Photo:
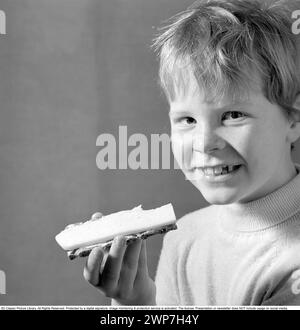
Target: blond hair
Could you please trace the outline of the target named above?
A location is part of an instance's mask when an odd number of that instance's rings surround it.
[[[283,107],[289,112],[300,90],[300,82],[297,72],[297,54],[296,41],[291,29],[292,25],[291,12],[286,6],[287,1],[273,1],[269,4],[265,1],[249,0],[201,0],[196,2],[185,11],[178,14],[171,18],[164,27],[160,28],[158,36],[154,40],[153,46],[160,56],[160,68],[159,72],[160,82],[169,102],[175,99],[178,91],[185,92],[188,87],[191,74],[196,78],[199,86],[204,89],[207,102],[217,101],[224,96],[229,96],[235,99],[245,95],[248,90],[259,87],[268,100]]]

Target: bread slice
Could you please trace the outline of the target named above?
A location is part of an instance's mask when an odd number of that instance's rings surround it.
[[[117,212],[103,217],[96,220],[83,222],[78,225],[69,226],[55,237],[58,244],[67,252],[70,259],[74,259],[78,256],[83,257],[88,255],[92,248],[100,245],[105,249],[109,248],[114,238],[119,235],[125,236],[127,243],[137,238],[145,239],[150,236],[160,233],[164,233],[170,230],[177,229],[176,222],[176,217],[171,203],[151,210],[143,210],[141,205],[129,210]]]

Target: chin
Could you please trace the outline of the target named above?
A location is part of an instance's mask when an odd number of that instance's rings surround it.
[[[210,204],[217,205],[224,205],[236,203],[239,201],[239,195],[237,191],[233,191],[229,189],[205,189],[201,188],[200,190],[198,186],[196,186],[199,190],[203,196],[206,201]]]

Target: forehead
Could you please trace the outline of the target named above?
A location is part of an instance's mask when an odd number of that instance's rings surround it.
[[[205,104],[216,107],[220,107],[227,104],[243,104],[247,102],[256,95],[262,94],[262,88],[260,82],[256,79],[252,78],[247,81],[246,80],[244,85],[236,87],[234,84],[230,85],[229,83],[224,82],[224,88],[220,90],[214,90],[214,86],[207,86],[202,81],[198,81],[190,70],[188,71],[182,79],[176,79],[173,83],[173,91],[172,98],[169,99],[169,104],[173,106],[176,104],[194,102]]]
[[[177,91],[174,98],[169,102],[170,106],[170,112],[172,112],[193,110],[204,106],[208,108],[220,109],[234,106],[237,107],[242,107],[248,105],[254,101],[255,95],[253,92],[249,91],[239,94],[225,95],[211,101],[207,99],[206,95],[206,91],[200,87],[194,78],[190,83],[185,90],[179,89]]]

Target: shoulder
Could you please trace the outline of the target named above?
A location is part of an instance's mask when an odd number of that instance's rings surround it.
[[[165,246],[171,245],[182,246],[193,242],[197,237],[198,239],[208,231],[212,232],[212,228],[215,222],[216,217],[215,213],[215,209],[213,205],[212,205],[188,213],[176,221],[177,229],[173,231],[168,232],[165,236],[164,243]]]

